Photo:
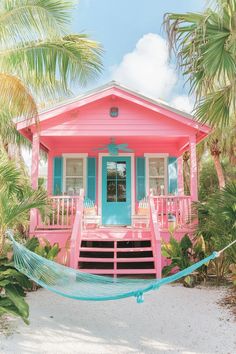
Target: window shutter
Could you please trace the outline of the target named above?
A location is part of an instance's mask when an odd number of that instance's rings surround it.
[[[145,158],[143,157],[137,157],[136,160],[136,195],[137,201],[139,201],[143,199],[146,195],[146,191],[145,174]]]
[[[62,194],[63,186],[63,162],[62,157],[55,157],[53,161],[53,195],[60,195]]]
[[[87,160],[87,198],[93,201],[94,203],[96,200],[96,158],[92,157],[89,157]]]
[[[169,157],[168,160],[168,193],[173,195],[177,195],[178,190],[177,183],[178,174],[177,173],[177,158],[175,157]]]

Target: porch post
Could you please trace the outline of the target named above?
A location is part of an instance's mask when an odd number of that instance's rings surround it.
[[[48,156],[48,163],[47,180],[47,190],[49,195],[52,195],[53,194],[52,187],[53,171],[53,157],[51,151],[49,151]]]
[[[184,186],[183,169],[183,159],[182,155],[178,157],[177,162],[178,179],[178,195],[184,195]]]
[[[40,140],[38,132],[33,133],[32,146],[32,154],[31,173],[31,182],[33,190],[38,188],[39,165],[39,154]],[[37,225],[38,218],[38,214],[37,209],[32,209],[30,215],[30,232],[34,232],[35,229]]]
[[[196,147],[196,136],[192,136],[189,138],[190,154],[190,187],[191,197],[192,201],[197,201],[198,199],[198,185],[197,166]]]

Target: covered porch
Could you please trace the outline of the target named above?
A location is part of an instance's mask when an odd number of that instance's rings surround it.
[[[196,138],[192,137],[148,137],[143,136],[137,137],[115,137],[112,142],[118,147],[126,146],[129,152],[118,150],[115,155],[108,152],[111,141],[108,137],[42,137],[37,134],[37,138],[33,139],[32,170],[32,182],[35,188],[37,187],[39,168],[39,150],[42,142],[51,148],[48,152],[48,165],[47,188],[49,196],[52,201],[52,215],[44,220],[35,219],[32,215],[31,224],[31,233],[36,229],[63,229],[72,227],[81,189],[84,191],[84,227],[126,226],[143,227],[148,226],[150,222],[150,191],[152,191],[155,206],[157,210],[159,229],[166,232],[171,224],[177,229],[187,231],[191,228],[192,223],[191,214],[191,202],[197,200]],[[183,166],[182,152],[187,149],[190,151],[191,170],[190,187],[191,195],[184,195]],[[179,146],[184,146],[184,149],[178,149]]]

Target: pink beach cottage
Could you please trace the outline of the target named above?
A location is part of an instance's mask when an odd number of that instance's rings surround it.
[[[145,274],[161,277],[161,271],[165,261],[161,256],[161,239],[167,240],[169,236],[169,227],[174,225],[176,238],[180,239],[184,234],[192,232],[191,203],[198,199],[197,180],[196,145],[207,136],[210,131],[209,127],[197,123],[192,116],[178,110],[159,100],[154,100],[114,82],[111,82],[79,97],[67,101],[40,114],[38,126],[28,121],[23,121],[17,124],[18,131],[32,142],[32,186],[37,189],[38,181],[40,148],[48,154],[47,190],[52,203],[52,210],[49,216],[42,219],[36,209],[31,211],[30,234],[48,240],[52,243],[59,242],[63,254],[69,253],[68,265],[90,273],[116,276]],[[183,177],[183,152],[190,151],[190,195],[185,195]]]

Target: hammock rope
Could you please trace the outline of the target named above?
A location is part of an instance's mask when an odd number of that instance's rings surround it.
[[[234,241],[219,252],[214,252],[209,256],[205,258],[185,269],[165,278],[148,280],[142,279],[113,278],[85,273],[81,271],[67,267],[42,257],[31,251],[14,239],[12,231],[7,231],[7,234],[11,240],[13,245],[14,259],[15,268],[39,285],[59,295],[77,300],[98,301],[102,301],[115,300],[130,297],[135,297],[138,303],[144,302],[143,295],[146,293],[160,288],[160,286],[173,282],[188,275],[199,268],[203,265],[218,257],[222,252],[233,245],[236,241]]]

